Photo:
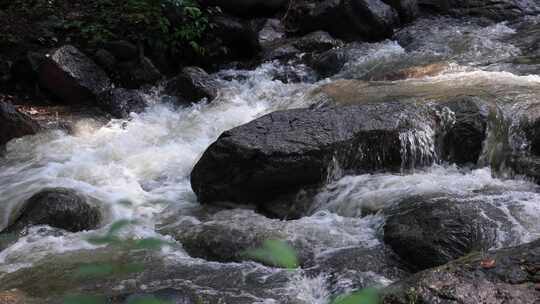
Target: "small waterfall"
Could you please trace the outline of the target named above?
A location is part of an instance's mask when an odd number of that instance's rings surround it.
[[[435,133],[429,126],[424,130],[408,130],[399,134],[399,138],[401,146],[400,152],[401,156],[401,172],[403,173],[410,170],[414,171],[414,169],[418,167],[430,165],[437,162],[438,158],[436,153],[435,144]]]

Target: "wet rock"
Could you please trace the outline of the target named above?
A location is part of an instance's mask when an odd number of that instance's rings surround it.
[[[328,31],[331,34],[336,37],[349,40],[359,40],[363,39],[372,40],[379,40],[391,37],[393,33],[393,28],[398,22],[398,18],[395,10],[380,0],[343,0],[321,1],[303,0],[296,3],[291,18],[294,24],[293,27],[304,33],[320,30]]]
[[[442,158],[449,161],[462,165],[468,164],[475,165],[477,164],[482,152],[484,142],[486,138],[487,134],[488,117],[492,111],[496,114],[496,109],[491,110],[490,105],[481,99],[472,97],[465,97],[455,99],[441,105],[451,110],[454,117],[454,121],[451,127],[445,133],[443,137]],[[492,104],[491,108],[496,107]]]
[[[320,54],[316,54],[309,58],[308,63],[315,71],[317,71],[321,78],[329,77],[339,72],[343,67],[347,61],[348,57],[343,49],[334,49],[326,51]]]
[[[284,227],[285,223],[278,220],[273,220],[246,210],[233,210],[219,212],[212,216],[209,220],[202,223],[198,223],[187,219],[172,227],[167,227],[160,232],[173,235],[176,240],[182,243],[183,247],[191,256],[201,258],[212,261],[225,262],[234,262],[250,260],[250,257],[245,254],[247,250],[257,248],[262,246],[263,242],[270,239],[285,239]]]
[[[289,1],[286,0],[203,0],[203,3],[207,5],[219,6],[228,12],[241,16],[247,16],[252,17],[255,15],[259,15],[270,16],[278,10],[285,8]]]
[[[480,16],[489,18],[494,20],[501,21],[518,18],[527,15],[537,15],[540,11],[540,3],[534,0],[454,0],[450,1],[432,0],[418,0],[419,4],[423,10],[450,14],[458,16]]]
[[[121,41],[116,41],[108,42],[104,44],[104,48],[112,54],[117,60],[122,61],[130,61],[137,60],[139,56],[139,51],[135,45],[129,42],[124,40],[119,40]]]
[[[160,233],[170,235],[180,242],[190,256],[201,258],[212,261],[229,262],[252,261],[253,257],[246,254],[247,250],[261,248],[266,240],[278,240],[287,242],[297,255],[299,263],[302,267],[313,267],[318,265],[318,260],[314,260],[321,252],[332,251],[338,248],[355,246],[364,248],[372,246],[371,242],[376,240],[349,238],[345,239],[328,234],[329,229],[335,232],[356,234],[362,224],[360,219],[344,218],[330,214],[317,214],[307,218],[285,221],[268,218],[251,210],[239,209],[222,210],[207,218],[198,220],[186,217],[172,225],[167,225],[160,229]],[[315,275],[323,272],[328,268],[320,269],[313,269],[310,273]],[[387,275],[378,271],[377,267],[369,268],[381,275]]]
[[[204,70],[198,67],[185,67],[180,74],[168,82],[165,91],[168,95],[176,96],[183,102],[195,102],[205,98],[209,101],[211,101],[217,97],[219,85],[214,77],[205,72]]]
[[[433,156],[411,150],[416,148],[401,145],[400,136],[406,133],[412,136],[411,143],[428,128],[433,130],[437,128],[436,115],[426,106],[407,103],[390,102],[386,103],[358,105],[345,107],[325,107],[314,109],[300,109],[275,112],[223,133],[205,152],[193,170],[191,176],[191,184],[200,201],[206,203],[229,202],[254,205],[269,213],[276,212],[275,207],[281,205],[278,216],[298,216],[306,206],[293,203],[302,201],[300,190],[318,187],[336,174],[357,174],[380,171],[400,171],[403,167],[408,168],[412,163],[419,166],[432,164]],[[288,205],[289,213],[283,210]]]
[[[300,50],[291,43],[285,42],[279,42],[269,47],[264,49],[262,56],[263,61],[282,60],[286,61],[294,58],[298,56],[301,52]]]
[[[40,129],[39,125],[28,116],[18,111],[15,107],[10,104],[4,102],[0,102],[0,150],[2,150],[5,144],[11,140],[17,138],[37,133]]]
[[[406,199],[386,213],[390,214],[384,227],[384,240],[402,259],[410,264],[413,269],[420,270],[441,265],[475,251],[487,250],[496,244],[498,233],[508,232],[512,229],[512,225],[503,211],[488,203],[478,200],[442,195],[432,195],[430,196],[419,196]]]
[[[20,214],[13,224],[6,229],[7,232],[17,231],[31,225],[48,225],[52,227],[59,228],[72,232],[96,229],[99,225],[102,217],[99,209],[91,199],[71,189],[61,188],[50,188],[41,191],[34,195],[26,201],[19,212]]]
[[[414,78],[420,78],[432,76],[436,76],[442,74],[445,70],[449,69],[449,64],[438,62],[440,63],[435,63],[426,65],[410,67],[401,69],[395,69],[389,73],[385,73],[381,75],[375,75],[369,80],[380,81],[392,81],[409,79]]]
[[[262,27],[258,32],[258,38],[259,44],[263,47],[271,43],[284,38],[285,36],[285,29],[283,25],[279,19],[266,19]]]
[[[39,66],[39,81],[40,85],[59,97],[64,102],[69,104],[84,103],[94,103],[96,95],[110,87],[111,82],[106,73],[89,58],[73,46],[66,45],[51,52],[46,60]]]
[[[492,304],[515,303],[536,303],[540,296],[540,291],[535,290],[534,284],[539,282],[540,272],[540,239],[520,246],[492,251],[486,254],[474,253],[440,267],[423,271],[390,286],[383,291],[384,297],[384,304],[433,303],[460,303],[467,304],[488,303]],[[494,267],[487,267],[487,261],[494,261]]]
[[[420,13],[419,9],[418,0],[382,0],[393,8],[398,12],[401,23],[407,23],[413,21]]]
[[[326,32],[322,31],[315,31],[304,36],[300,38],[293,43],[295,47],[305,52],[320,52],[337,47],[344,45],[342,41],[338,39],[334,39],[331,35]]]
[[[148,105],[143,95],[137,90],[131,90],[120,88],[115,88],[110,90],[105,91],[98,95],[97,102],[101,109],[106,112],[117,118],[128,118],[131,112],[140,113],[144,111]]]
[[[144,85],[150,85],[154,84],[163,78],[163,76],[159,70],[155,66],[150,59],[146,57],[141,58],[133,61],[129,61],[121,62],[117,65],[119,77],[122,84],[128,88],[133,89],[138,88]]]

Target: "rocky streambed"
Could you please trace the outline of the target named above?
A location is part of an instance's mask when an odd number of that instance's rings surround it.
[[[540,110],[539,21],[534,6],[512,6],[510,18],[503,9],[508,1],[495,2],[490,10],[477,9],[484,18],[457,18],[459,4],[444,11],[451,16],[423,16],[417,19],[405,5],[369,15],[377,31],[355,22],[349,29],[340,23],[320,23],[322,16],[350,18],[350,10],[359,14],[370,10],[351,1],[347,6],[314,7],[301,2],[306,18],[298,29],[324,30],[294,38],[279,36],[279,20],[267,21],[259,32],[261,62],[251,69],[223,68],[211,74],[195,67],[185,68],[179,75],[156,86],[138,89],[110,88],[106,72],[93,73],[98,65],[71,45],[56,50],[42,69],[42,85],[68,101],[83,97],[93,101],[91,115],[46,117],[37,121],[8,104],[0,107],[1,144],[7,143],[0,164],[0,296],[17,303],[131,303],[149,298],[177,303],[332,303],[339,296],[374,286],[383,303],[536,303],[540,298]],[[285,269],[245,253],[264,246],[268,240],[278,240],[289,245],[296,258],[295,268]],[[394,18],[412,21],[393,33]],[[389,39],[376,42],[349,42],[351,35],[370,40]],[[422,5],[443,10],[433,1]]]

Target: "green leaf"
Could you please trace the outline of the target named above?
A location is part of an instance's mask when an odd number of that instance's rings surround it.
[[[79,295],[73,295],[75,296],[68,296],[64,298],[63,304],[102,304],[106,303],[106,298],[102,296]]]
[[[286,242],[278,240],[266,240],[261,248],[246,251],[245,255],[255,260],[271,265],[278,267],[291,269],[299,267],[299,262],[295,250],[289,245]]]
[[[380,302],[377,290],[372,288],[367,288],[362,290],[354,292],[350,294],[337,297],[331,304],[377,304]]]

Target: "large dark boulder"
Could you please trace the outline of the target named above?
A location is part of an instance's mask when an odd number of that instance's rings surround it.
[[[202,68],[196,67],[185,67],[180,74],[168,82],[164,91],[169,95],[178,97],[180,102],[195,102],[205,98],[209,101],[211,101],[217,97],[219,85],[217,82],[215,77],[207,73]]]
[[[328,1],[302,0],[295,3],[289,22],[289,26],[294,28],[301,32],[306,33],[318,30],[324,30],[336,37],[349,40],[380,40],[391,37],[393,33],[393,29],[398,23],[398,15],[394,9],[380,0],[332,0]]]
[[[476,252],[458,260],[449,263],[443,266],[423,271],[390,286],[383,290],[384,304],[435,303],[447,304],[454,303],[470,304],[485,303],[494,304],[517,303],[537,303],[540,298],[540,292],[538,284],[540,280],[540,239],[528,244],[485,253]]]
[[[144,97],[140,91],[136,90],[131,90],[120,88],[115,88],[110,90],[105,91],[98,95],[97,102],[98,106],[104,111],[111,114],[114,118],[128,118],[131,112],[140,113],[144,111],[148,105]]]
[[[101,221],[102,216],[100,210],[91,199],[71,189],[59,188],[51,188],[42,190],[27,200],[19,212],[19,216],[12,225],[9,226],[6,231],[10,232],[14,232],[31,225],[48,225],[52,227],[63,229],[71,232],[75,232],[94,229],[98,227]]]
[[[18,111],[13,105],[4,102],[0,102],[0,151],[6,143],[12,139],[20,137],[37,133],[39,131],[40,127],[37,122],[33,121],[30,117]]]
[[[53,51],[48,55],[47,59],[42,62],[39,68],[39,81],[40,85],[51,92],[58,97],[65,103],[70,104],[93,103],[97,95],[110,87],[111,82],[106,73],[89,58],[73,46],[67,45]]]
[[[432,195],[430,196],[417,196],[406,199],[387,213],[391,213],[384,226],[384,240],[402,259],[410,264],[411,268],[419,270],[441,265],[475,251],[487,250],[496,244],[498,233],[510,232],[512,224],[503,211],[485,202],[479,200],[454,197]]]
[[[423,132],[427,128],[437,130],[437,116],[433,110],[425,105],[408,103],[390,102],[339,107],[329,107],[280,111],[262,117],[244,125],[225,132],[208,148],[194,168],[191,175],[191,184],[201,203],[230,202],[255,205],[268,212],[277,206],[277,200],[292,208],[289,215],[299,215],[300,210],[295,210],[293,201],[301,189],[318,187],[329,179],[341,174],[358,174],[383,170],[396,172],[412,166],[430,165],[434,160],[434,156],[416,149],[419,140],[431,141]],[[402,144],[403,136],[407,136],[408,140]],[[429,148],[424,151],[434,151]]]
[[[430,12],[436,12],[461,16],[467,15],[487,17],[488,18],[499,21],[513,19],[527,15],[535,15],[540,13],[540,3],[535,0],[418,0],[420,6],[422,10]]]

